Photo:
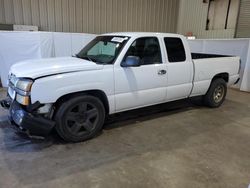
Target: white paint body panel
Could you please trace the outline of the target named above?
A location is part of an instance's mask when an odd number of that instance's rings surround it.
[[[195,73],[194,78],[194,82],[193,80],[194,85],[191,96],[193,96],[204,95],[207,91],[209,87],[211,82],[211,78],[212,78],[216,75],[222,73],[228,73],[229,75],[229,80],[228,84],[229,86],[234,84],[237,80],[239,78],[239,74],[238,74],[240,58],[238,57],[224,57],[222,58],[218,58],[200,59],[194,60]]]
[[[167,76],[163,75],[159,76],[158,71],[162,69],[166,69],[166,65],[162,64],[161,65],[153,64],[154,65],[149,65],[138,67],[122,68],[122,67],[114,69],[115,75],[115,93],[116,111],[122,111],[128,109],[132,109],[139,106],[146,106],[151,104],[155,104],[163,102],[166,100],[167,92]]]
[[[44,59],[28,60],[15,64],[11,67],[10,72],[14,73],[17,77],[28,77],[34,79],[44,76],[49,75],[67,72],[80,71],[98,70],[103,68],[103,65],[98,65],[94,63],[81,59],[73,57],[65,57],[61,58],[52,58]]]
[[[54,103],[62,96],[73,93],[91,90],[100,90],[106,95],[109,103],[110,114],[160,103],[186,98],[193,96],[204,95],[207,91],[214,76],[220,73],[229,73],[229,79],[228,85],[232,85],[239,77],[238,73],[239,67],[239,57],[212,58],[192,60],[190,51],[186,39],[181,35],[157,33],[113,33],[105,35],[126,36],[130,38],[113,65],[98,65],[92,62],[71,57],[67,58],[44,59],[34,61],[28,61],[17,64],[12,67],[10,72],[18,77],[31,78],[35,80],[32,86],[31,93],[31,103],[38,101],[43,104]],[[128,49],[135,39],[142,37],[158,37],[162,53],[162,64],[157,64],[147,65],[136,67],[125,68],[121,67],[121,63]],[[186,61],[177,63],[169,63],[166,50],[164,43],[164,37],[177,37],[182,39],[186,52]],[[158,70],[165,70],[168,72],[164,75],[159,75]]]
[[[108,65],[103,67],[103,69],[81,71],[77,72],[62,74],[46,77],[41,78],[36,80],[32,86],[31,95],[31,99],[32,103],[38,101],[43,104],[44,103],[54,103],[61,97],[68,94],[84,91],[93,90],[99,90],[104,92],[108,99],[110,108],[110,111],[115,112],[114,105],[114,87],[113,80],[114,82],[113,69],[113,65]],[[91,63],[93,62],[88,62]]]

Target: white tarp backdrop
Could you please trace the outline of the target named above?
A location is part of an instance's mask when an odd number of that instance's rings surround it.
[[[20,61],[30,59],[35,59],[55,57],[69,56],[74,55],[78,52],[91,40],[96,37],[96,35],[90,34],[70,33],[48,32],[10,32],[0,31],[0,73],[3,86],[6,87],[7,80],[9,69],[12,65]],[[240,90],[245,91],[250,91],[250,39],[212,40],[202,40],[189,40],[190,47],[192,52],[203,53],[208,53],[240,56],[242,61],[241,74],[241,81],[237,86]]]
[[[7,79],[9,70],[12,65],[18,62],[29,59],[35,59],[55,57],[71,56],[77,53],[90,41],[97,36],[96,35],[90,34],[70,33],[48,32],[8,32],[2,31],[0,34],[0,70],[1,80],[4,87],[7,87]]]
[[[227,55],[240,56],[242,64],[240,73],[241,79],[239,83],[236,87],[243,91],[247,91],[250,92],[250,39],[221,39],[223,40],[217,39],[203,39],[200,39],[196,40],[189,40],[190,48],[191,48],[191,52],[202,53],[218,54]]]

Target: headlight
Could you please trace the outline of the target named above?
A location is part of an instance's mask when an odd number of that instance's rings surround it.
[[[15,98],[17,102],[21,104],[26,106],[30,104],[30,93],[33,82],[31,79],[22,78],[18,78],[13,75],[9,77],[9,83],[10,89],[15,90],[16,94]],[[14,100],[14,97],[13,98]]]
[[[33,81],[28,79],[18,79],[15,84],[15,86],[16,88],[21,90],[27,92],[31,91],[31,87],[33,83]]]

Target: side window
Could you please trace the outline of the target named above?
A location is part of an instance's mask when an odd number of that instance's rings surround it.
[[[161,52],[161,51],[158,39],[155,37],[143,37],[145,38],[140,38],[135,40],[128,50],[125,56],[125,57],[124,61],[128,56],[135,56],[139,57],[141,61],[141,65],[158,64],[162,63]]]
[[[186,60],[186,56],[184,47],[181,39],[180,38],[176,38],[168,37],[166,38],[164,38],[165,44],[167,50],[168,58],[169,62],[182,62]]]

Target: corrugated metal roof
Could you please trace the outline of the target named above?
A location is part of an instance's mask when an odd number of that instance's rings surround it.
[[[241,0],[240,9],[240,11],[237,25],[236,36],[238,38],[249,38],[250,36],[250,0]]]

